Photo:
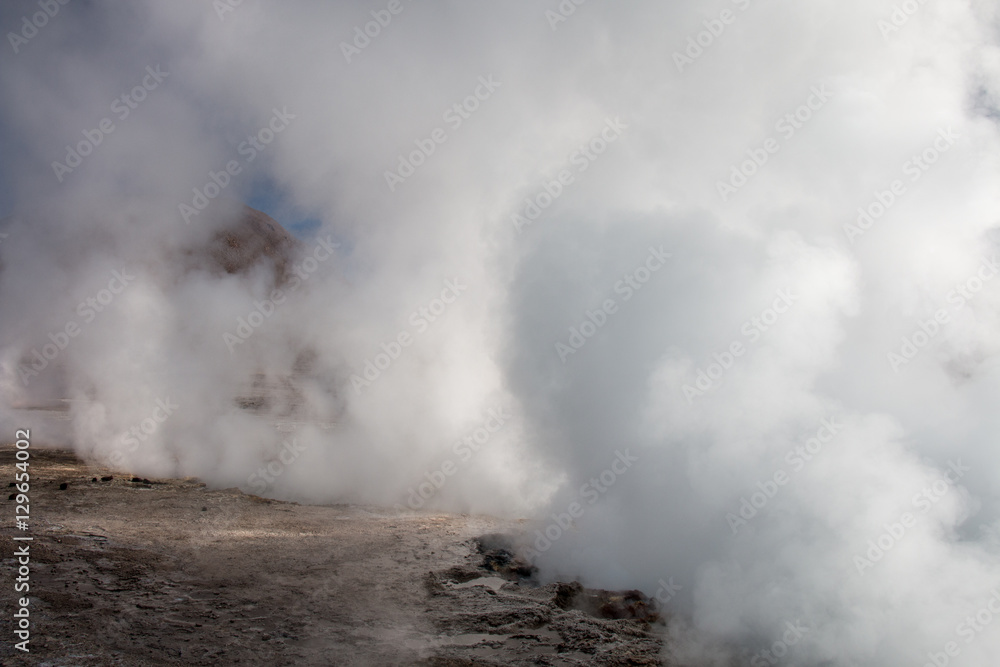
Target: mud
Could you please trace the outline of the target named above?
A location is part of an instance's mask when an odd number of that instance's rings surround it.
[[[31,535],[31,639],[27,656],[13,648],[10,613],[0,616],[0,660],[5,665],[422,665],[430,667],[489,665],[658,665],[665,621],[650,602],[634,592],[591,591],[572,583],[538,585],[529,566],[514,557],[504,536],[520,532],[522,524],[481,516],[415,513],[365,506],[307,506],[259,498],[234,489],[212,490],[197,480],[147,479],[81,462],[69,451],[32,449],[31,463],[31,520],[27,532],[13,529],[14,499],[0,530],[4,610],[14,610],[14,535]],[[0,481],[14,480],[13,448],[0,448]]]

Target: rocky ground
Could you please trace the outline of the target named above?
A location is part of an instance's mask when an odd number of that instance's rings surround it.
[[[519,532],[520,525],[488,517],[401,512],[385,508],[354,506],[315,507],[267,500],[232,489],[213,490],[196,480],[148,480],[82,463],[71,452],[32,448],[29,531],[14,529],[14,499],[8,499],[0,539],[3,572],[0,659],[2,665],[418,665],[440,667],[487,665],[659,665],[664,621],[642,594],[588,590],[572,583],[537,585],[526,566],[512,557],[504,535]],[[11,618],[15,600],[15,535],[30,535],[31,654],[15,651]],[[0,447],[0,481],[14,481],[14,448]]]

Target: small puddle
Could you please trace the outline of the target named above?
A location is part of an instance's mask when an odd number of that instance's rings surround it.
[[[452,588],[459,589],[470,588],[476,586],[484,586],[496,592],[500,590],[504,584],[509,583],[507,580],[497,577],[482,577],[477,579],[472,580],[459,584],[452,585]]]

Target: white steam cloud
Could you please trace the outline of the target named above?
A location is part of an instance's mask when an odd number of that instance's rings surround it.
[[[30,424],[43,439],[147,475],[197,475],[215,484],[309,502],[364,502],[536,518],[524,545],[544,576],[577,576],[590,585],[670,592],[672,647],[678,664],[988,665],[1000,654],[1000,469],[996,452],[1000,390],[1000,233],[1000,16],[994,3],[963,0],[637,2],[343,3],[53,1],[4,3],[0,163],[0,425],[5,432]],[[271,212],[301,237],[284,281],[269,261],[233,275],[214,269],[204,250],[263,184],[281,194]],[[320,225],[294,227],[304,215]]]

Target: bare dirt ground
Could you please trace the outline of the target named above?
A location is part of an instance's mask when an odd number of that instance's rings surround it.
[[[0,658],[2,665],[420,665],[428,667],[491,665],[659,665],[664,621],[640,594],[625,595],[582,589],[576,584],[537,585],[505,549],[503,538],[480,536],[520,532],[520,525],[488,517],[404,512],[365,506],[308,506],[262,499],[233,489],[213,490],[196,480],[145,480],[80,462],[71,452],[33,448],[31,452],[31,525],[27,532],[14,529],[14,500],[9,499],[0,530],[0,559],[3,571]],[[30,655],[15,650],[11,614],[16,609],[15,578],[14,535],[30,535]],[[0,481],[14,481],[14,448],[0,446]]]

